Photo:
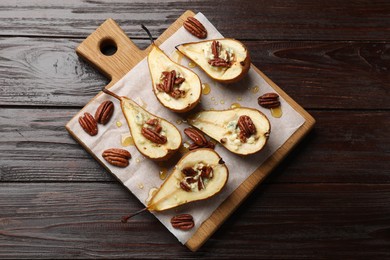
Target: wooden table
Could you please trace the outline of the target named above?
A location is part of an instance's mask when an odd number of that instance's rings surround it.
[[[291,258],[390,258],[390,1],[291,0],[235,1],[200,1],[193,3],[185,1],[149,1],[134,3],[126,1],[56,1],[1,1],[0,9],[0,258],[84,258],[88,257],[119,258]],[[66,131],[63,125],[109,81],[75,55],[75,47],[107,18],[112,17],[141,48],[150,45],[139,25],[145,23],[158,36],[187,9],[203,12],[224,35],[242,40],[249,47],[253,63],[317,119],[315,128],[219,229],[198,252],[193,253],[183,246],[150,214],[135,217],[131,224],[124,225],[117,221],[119,217],[140,208],[141,204],[98,164]]]

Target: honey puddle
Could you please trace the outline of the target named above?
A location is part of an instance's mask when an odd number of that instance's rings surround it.
[[[158,190],[158,188],[154,187],[150,189],[148,195],[148,197],[145,201],[146,204],[150,204],[149,203]]]
[[[195,68],[197,66],[196,63],[195,63],[191,61],[188,63],[189,68]]]
[[[184,55],[179,52],[179,51],[176,50],[172,53],[171,58],[171,59],[177,63],[181,64],[182,59]]]
[[[254,86],[251,90],[252,93],[254,94],[258,93],[259,89],[260,88],[256,85],[257,86]]]
[[[202,86],[202,94],[204,95],[208,95],[211,91],[210,85],[207,83],[203,83]]]
[[[179,151],[182,155],[187,154],[185,153],[189,152],[189,144],[186,142],[185,141],[181,147],[180,145]]]
[[[161,168],[159,174],[160,179],[162,180],[166,179],[168,171],[168,169],[166,168]]]
[[[234,109],[235,108],[239,108],[242,106],[238,103],[235,103],[231,104],[230,108]]]
[[[121,145],[124,147],[131,146],[129,145],[134,145],[134,140],[130,134],[122,134],[121,137]]]
[[[276,118],[280,118],[281,117],[283,113],[281,107],[282,106],[277,106],[279,107],[269,109],[271,110],[271,115]]]

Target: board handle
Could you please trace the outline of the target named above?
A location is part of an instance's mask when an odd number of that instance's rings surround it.
[[[120,79],[132,68],[145,57],[144,50],[140,50],[130,39],[113,19],[108,19],[81,43],[76,49],[76,53],[90,63],[111,80],[110,84],[106,87],[108,87]],[[115,52],[112,54],[106,53],[105,50],[110,49],[110,51]]]

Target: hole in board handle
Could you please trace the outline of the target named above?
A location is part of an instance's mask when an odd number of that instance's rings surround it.
[[[107,39],[102,39],[102,41],[100,43],[100,49],[101,53],[105,55],[106,56],[110,56],[116,53],[117,51],[117,46],[114,40],[113,40],[109,38],[105,38]]]

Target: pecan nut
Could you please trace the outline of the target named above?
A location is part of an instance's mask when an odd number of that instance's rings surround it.
[[[251,135],[256,133],[256,128],[253,122],[249,116],[243,115],[241,116],[240,116],[237,123],[240,130],[240,138],[241,142],[245,142],[247,140],[245,139],[251,136]]]
[[[111,148],[106,150],[102,153],[102,157],[108,162],[112,165],[119,167],[125,167],[129,165],[129,160],[131,157],[131,153],[126,150],[118,148]]]
[[[230,56],[228,52],[226,50],[226,59],[224,59],[220,58],[220,55],[222,47],[221,43],[218,41],[214,40],[211,45],[211,51],[213,55],[213,59],[208,60],[208,62],[211,66],[220,67],[227,67],[227,68],[231,67]]]
[[[173,227],[176,229],[184,230],[189,230],[193,228],[195,224],[193,219],[192,215],[188,214],[180,214],[173,217],[172,216],[171,223],[172,227]]]
[[[167,138],[164,136],[160,134],[155,130],[149,128],[143,127],[141,131],[141,134],[147,139],[153,142],[154,143],[159,144],[163,144],[167,143]]]
[[[194,143],[191,144],[188,148],[188,150],[192,151],[193,150],[200,148],[208,148],[213,149],[215,148],[215,144],[213,142],[209,141],[204,145],[198,145]]]
[[[191,167],[187,167],[183,169],[182,168],[182,173],[187,176],[194,176],[198,173]]]
[[[203,166],[201,170],[201,177],[206,178],[207,178],[211,179],[213,176],[212,171],[213,173],[213,168],[209,166]]]
[[[230,67],[231,65],[231,64],[223,59],[219,58],[214,58],[216,59],[209,60],[208,62],[211,66],[220,67]]]
[[[185,78],[181,77],[177,77],[176,70],[171,70],[173,71],[163,71],[161,77],[161,83],[157,83],[156,85],[156,89],[161,92],[164,92],[168,94],[174,98],[177,99],[185,96],[185,91],[183,91],[178,88],[185,80]]]
[[[205,188],[204,183],[202,178],[199,178],[198,181],[197,185],[198,183],[198,189],[199,191]]]
[[[103,101],[97,109],[95,113],[95,119],[97,122],[98,123],[105,125],[110,120],[112,115],[113,115],[114,109],[114,105],[112,101]]]
[[[184,181],[183,179],[180,183],[180,188],[187,192],[191,191],[191,187],[188,182],[184,179]]]
[[[78,121],[80,125],[84,130],[87,133],[91,136],[93,136],[97,135],[98,131],[98,128],[97,123],[93,116],[90,113],[86,112],[85,111],[84,116],[79,117]]]
[[[258,98],[258,104],[263,107],[266,108],[276,108],[276,107],[280,106],[279,95],[275,93],[266,93]]]
[[[196,145],[201,146],[203,146],[207,144],[207,141],[203,133],[198,130],[194,128],[186,128],[185,130],[184,128],[184,132]]]
[[[183,24],[184,28],[193,35],[201,39],[205,39],[207,36],[207,31],[203,24],[199,22],[200,21],[193,17],[188,17],[186,21]]]
[[[215,40],[214,40],[211,45],[211,49],[214,59],[220,58],[219,57],[221,49],[221,47],[222,47],[220,42]]]

